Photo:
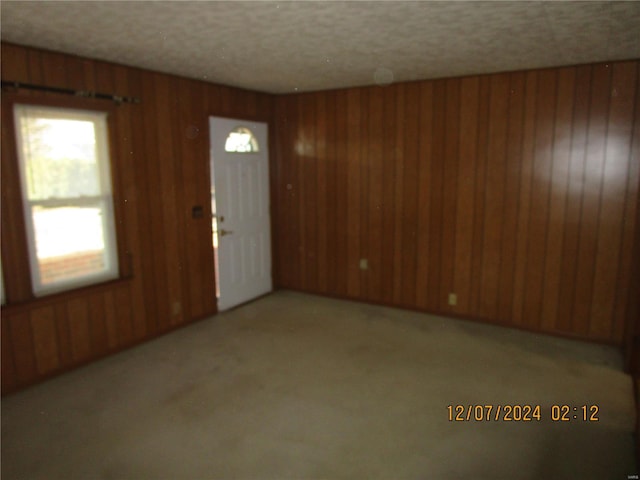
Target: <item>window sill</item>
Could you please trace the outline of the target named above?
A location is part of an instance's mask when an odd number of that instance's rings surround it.
[[[23,311],[69,301],[80,298],[85,298],[90,295],[119,289],[131,283],[133,277],[129,276],[87,286],[76,288],[74,289],[31,298],[23,301],[8,303],[1,306],[2,313],[18,313]]]

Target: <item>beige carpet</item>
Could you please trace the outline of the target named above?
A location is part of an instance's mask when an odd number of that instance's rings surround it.
[[[635,471],[632,432],[635,421],[631,379],[621,371],[621,357],[616,349],[455,320],[289,292],[280,292],[6,398],[2,402],[2,479],[205,479],[212,478],[281,479],[344,478],[479,479],[624,479]],[[451,405],[541,405],[541,422],[449,422],[447,406]],[[551,422],[551,404],[599,405],[599,422]]]

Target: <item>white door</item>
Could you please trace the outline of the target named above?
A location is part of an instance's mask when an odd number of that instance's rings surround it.
[[[222,311],[248,301],[272,290],[268,161],[267,123],[215,117],[210,117],[210,150],[214,244],[216,257],[218,310]]]

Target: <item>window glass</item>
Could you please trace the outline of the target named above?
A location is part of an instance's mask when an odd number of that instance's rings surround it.
[[[22,135],[24,146],[28,153],[29,167],[26,171],[29,198],[33,200],[60,197],[70,198],[86,195],[96,195],[100,194],[98,161],[96,147],[96,135],[94,122],[47,118],[35,115],[22,118]]]
[[[250,129],[243,127],[237,127],[228,134],[225,144],[225,151],[233,153],[250,153],[259,151],[259,147],[258,143]]]
[[[117,277],[117,259],[110,175],[106,113],[22,105],[15,105],[15,113],[18,136],[18,148],[33,285],[35,295],[60,291]]]

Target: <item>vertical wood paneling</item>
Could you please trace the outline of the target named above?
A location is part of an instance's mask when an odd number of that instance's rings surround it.
[[[499,277],[502,253],[502,237],[504,217],[505,195],[505,182],[507,125],[509,102],[509,76],[493,76],[489,88],[488,134],[487,141],[487,155],[484,197],[484,222],[482,236],[483,252],[480,282],[480,315],[487,318],[496,318],[498,313],[499,283]]]
[[[22,47],[9,44],[2,44],[2,62],[1,66],[2,78],[9,78],[10,75],[14,81],[23,82],[27,82],[31,81],[28,69],[28,52]]]
[[[198,155],[192,161],[195,166],[197,180],[193,183],[188,183],[188,179],[185,179],[185,190],[197,190],[198,194],[198,204],[203,205],[204,217],[197,225],[193,234],[197,237],[199,249],[187,252],[190,261],[200,273],[203,283],[197,283],[197,278],[192,278],[190,291],[201,290],[198,294],[201,298],[203,310],[197,311],[192,307],[192,318],[199,318],[214,313],[217,309],[215,269],[211,267],[214,263],[214,253],[212,247],[212,235],[211,176],[209,152],[209,120],[208,115],[213,112],[203,112],[203,105],[207,105],[209,96],[215,91],[202,83],[195,85],[191,83],[187,88],[192,92],[191,103],[192,115],[198,130],[196,137],[193,142]],[[183,162],[189,160],[184,158]]]
[[[537,72],[527,72],[525,80],[525,91],[523,129],[521,156],[521,172],[519,180],[518,214],[516,242],[514,285],[512,320],[515,325],[523,325],[523,306],[526,289],[528,257],[530,208],[532,195],[532,185],[534,157],[534,147],[536,104],[537,78]]]
[[[115,134],[117,163],[126,167],[112,171],[112,176],[118,175],[118,181],[121,188],[118,205],[121,219],[118,227],[118,236],[121,241],[126,237],[124,267],[126,274],[135,275],[150,269],[145,268],[145,256],[142,252],[153,248],[148,235],[144,234],[143,219],[148,215],[141,215],[141,200],[147,197],[148,189],[139,168],[142,163],[135,140],[140,137],[141,124],[132,120],[133,106],[121,104],[116,111],[117,121]],[[133,308],[134,316],[133,335],[137,338],[144,338],[147,333],[147,314],[152,315],[155,310],[147,305],[148,292],[152,289],[151,279],[145,276],[132,285],[134,300]],[[113,70],[113,88],[117,91],[126,91],[140,96],[139,86],[131,83],[125,67],[115,66]],[[110,331],[108,344],[112,348],[116,347],[114,333]],[[146,185],[142,190],[138,192],[138,185]]]
[[[157,187],[161,185],[161,171],[166,170],[167,166],[161,163],[158,154],[160,148],[156,124],[158,117],[157,109],[158,95],[156,91],[155,74],[143,71],[140,75],[140,88],[144,94],[139,113],[142,118],[142,137],[138,140],[143,142],[144,157],[140,160],[144,165],[144,172],[145,178],[141,179],[141,183],[146,183],[146,211],[148,215],[148,229],[146,233],[152,240],[153,246],[149,253],[151,258],[149,264],[153,281],[151,301],[153,305],[154,316],[147,319],[147,330],[153,333],[168,327],[170,302],[169,300],[166,261],[168,250],[165,245],[167,240],[163,237],[163,190]],[[128,332],[123,340],[128,343],[132,337],[132,332]]]
[[[121,281],[95,288],[66,293],[49,298],[33,299],[28,271],[25,236],[12,124],[12,112],[4,99],[42,97],[53,100],[69,98],[54,94],[3,91],[2,126],[2,253],[5,278],[12,278],[6,285],[8,304],[2,311],[2,392],[6,393],[68,368],[130,345],[180,324],[215,313],[214,272],[210,221],[210,195],[207,116],[214,115],[269,121],[273,112],[272,96],[173,77],[117,65],[2,43],[2,79],[7,80],[141,97],[140,105],[124,104],[113,108],[111,152],[118,240],[122,254]],[[191,219],[191,206],[204,205],[205,219]],[[110,104],[94,100],[97,110]],[[173,313],[174,302],[180,303],[179,313]],[[311,135],[315,135],[315,121],[312,121]],[[296,276],[290,284],[295,285],[300,279]],[[325,191],[326,198],[332,198],[331,191]]]
[[[1,217],[3,226],[0,230],[2,245],[2,252],[10,252],[10,261],[3,256],[2,266],[5,279],[12,279],[4,284],[6,297],[18,301],[24,301],[32,297],[30,273],[28,260],[26,234],[22,206],[15,208],[15,202],[21,202],[21,192],[19,171],[16,159],[15,139],[13,125],[13,112],[9,105],[3,104],[2,109],[1,150],[2,159],[0,175]],[[19,47],[10,46],[2,50],[2,75],[10,73],[20,81],[30,82],[27,56]]]
[[[393,205],[393,278],[393,301],[397,304],[402,304],[402,281],[404,273],[403,270],[403,220],[402,214],[403,202],[403,188],[405,163],[404,152],[404,131],[407,120],[405,114],[405,91],[406,85],[401,84],[394,87],[396,91],[395,114],[395,121],[393,126],[393,130],[395,137],[392,161],[394,166],[393,177],[394,182]]]
[[[165,269],[158,272],[162,282],[166,281],[166,287],[160,291],[166,291],[168,295],[158,296],[160,312],[167,312],[159,317],[159,322],[162,329],[166,329],[179,322],[182,315],[180,307],[174,312],[174,304],[181,304],[181,263],[179,254],[179,232],[175,227],[178,223],[176,204],[178,200],[176,191],[181,179],[178,175],[177,164],[174,159],[173,135],[165,135],[159,132],[169,132],[172,128],[172,118],[175,118],[176,79],[155,73],[153,80],[156,90],[156,118],[151,120],[159,133],[157,137],[157,166],[161,196],[157,205],[162,215],[161,228],[158,234],[164,240],[164,249]]]
[[[26,384],[38,377],[35,349],[29,316],[28,312],[21,312],[8,318],[3,315],[2,321],[8,323],[8,327],[7,331],[9,335],[13,357],[13,364],[15,371],[16,384]]]
[[[65,68],[67,80],[66,84],[71,88],[79,89],[88,88],[89,81],[85,76],[85,65],[87,64],[91,65],[91,62],[75,56],[70,56],[65,58]],[[91,85],[95,88],[94,79],[92,76],[91,81]]]
[[[437,308],[443,311],[452,310],[448,303],[448,293],[454,293],[456,248],[457,198],[457,187],[459,164],[458,152],[460,132],[459,128],[460,108],[460,79],[451,79],[446,82],[446,111],[444,119],[444,154],[443,159],[447,159],[443,162],[443,185],[442,238],[447,240],[442,242],[441,253],[440,276],[439,283],[441,287]]]
[[[614,314],[616,281],[619,267],[620,247],[623,228],[625,201],[627,194],[627,177],[629,173],[629,156],[631,152],[631,144],[634,109],[634,87],[636,83],[636,70],[633,64],[624,63],[612,65],[612,76],[609,94],[610,101],[602,179],[601,202],[597,248],[595,260],[594,282],[592,300],[592,312],[589,333],[595,336],[602,337],[610,335],[612,329],[611,320]]]
[[[367,158],[363,162],[368,168],[368,237],[366,241],[368,249],[369,267],[367,287],[367,299],[374,300],[382,298],[382,281],[384,274],[382,264],[385,253],[383,249],[383,239],[382,206],[383,200],[382,196],[384,180],[383,173],[383,88],[377,87],[371,89],[369,95],[369,123],[368,128],[370,141]]]
[[[457,185],[456,232],[455,244],[456,250],[454,269],[454,281],[452,292],[457,294],[457,311],[466,314],[471,313],[471,306],[470,297],[473,280],[472,273],[473,232],[475,213],[475,188],[476,172],[479,95],[479,79],[475,77],[470,77],[461,80],[460,93],[460,109],[459,162]],[[428,105],[423,107],[430,110]]]
[[[639,215],[640,162],[632,160],[640,158],[640,62],[636,62],[634,67],[636,72],[635,109],[630,156],[629,171],[627,178],[627,195],[625,203],[624,222],[622,229],[621,252],[618,266],[619,272],[616,285],[616,294],[613,331],[613,337],[617,339],[622,338],[625,332],[636,333],[637,314],[640,310],[640,300],[637,287],[640,283],[640,225],[637,219]],[[627,337],[627,345],[632,340]],[[633,198],[638,198],[638,202],[634,202]],[[624,268],[631,265],[631,268]]]
[[[301,117],[302,156],[304,191],[304,214],[305,262],[306,266],[304,283],[308,289],[314,290],[318,289],[318,221],[318,184],[316,150],[316,112],[315,97],[307,96],[302,104],[304,107]]]
[[[27,65],[27,78],[31,81],[44,81],[47,76],[51,81],[56,82],[56,86],[61,86],[63,83],[64,71],[60,70],[59,66],[55,65],[51,60],[54,54],[50,52],[45,52],[34,50],[25,52],[25,58]],[[44,72],[45,64],[51,70],[47,72]],[[29,92],[29,95],[36,95],[36,92]],[[49,93],[43,92],[45,96],[52,95]]]
[[[30,72],[34,83],[43,84],[59,87],[63,87],[68,84],[68,76],[66,70],[66,56],[52,52],[34,52],[31,56]],[[83,62],[82,74],[77,76],[77,81],[87,85],[85,88],[95,91],[96,87],[93,62]],[[55,99],[59,96],[54,93],[46,93],[45,95]]]
[[[479,312],[481,304],[482,285],[480,281],[483,274],[484,241],[485,205],[486,191],[488,187],[486,183],[487,169],[487,153],[490,88],[490,77],[480,77],[479,94],[477,137],[475,160],[474,222],[473,223],[471,276],[473,280],[471,285],[470,300],[470,307],[472,312]],[[438,231],[439,226],[437,225],[433,228]]]
[[[284,162],[292,152],[276,149],[276,166],[275,170],[277,177],[272,183],[274,187],[273,193],[276,197],[278,218],[291,217],[294,191],[291,174],[294,162]],[[283,286],[293,286],[294,282],[291,270],[298,262],[286,262],[282,259],[295,255],[292,222],[275,222],[272,227],[281,240],[274,244],[278,252],[276,258],[279,262],[275,277]],[[284,149],[292,146],[291,136],[292,129],[290,125],[292,120],[289,116],[289,102],[279,102],[275,107],[275,122],[282,127],[275,132],[277,142]]]
[[[7,392],[16,388],[17,383],[16,370],[13,355],[13,345],[11,332],[9,328],[10,322],[5,319],[0,324],[1,356],[2,368],[1,383],[3,392]]]
[[[598,234],[602,201],[601,195],[602,191],[605,152],[610,92],[610,65],[598,65],[593,67],[590,97],[590,111],[585,160],[581,223],[576,278],[576,291],[573,310],[574,330],[584,335],[589,334],[592,309],[595,266],[595,259],[598,247]]]
[[[275,145],[271,147],[275,150],[275,167],[272,162],[271,194],[276,204],[276,213],[280,219],[280,211],[289,210],[290,186],[288,173],[284,161],[287,157],[282,150],[276,149]],[[291,281],[288,267],[292,262],[285,263],[281,259],[288,254],[292,255],[289,225],[280,222],[272,225],[272,237],[277,240],[273,244],[278,251],[273,260],[278,262],[275,271],[274,280],[280,285],[289,285]],[[274,107],[274,122],[281,126],[273,134],[278,145],[290,145],[287,135],[290,131],[285,102],[279,102]]]
[[[84,298],[70,300],[67,305],[67,313],[69,320],[69,327],[71,348],[72,358],[75,363],[79,363],[88,360],[91,355],[91,343],[89,311],[88,301]]]
[[[41,308],[35,309],[30,314],[31,329],[33,334],[34,349],[35,353],[37,370],[39,374],[43,375],[55,370],[59,367],[60,363],[56,338],[55,311],[53,307],[50,306]]]
[[[557,70],[546,70],[539,72],[537,82],[538,87],[535,123],[535,134],[533,150],[533,169],[531,183],[532,193],[529,217],[526,280],[526,289],[524,293],[523,314],[524,325],[538,329],[541,325],[541,315],[543,299],[544,268],[547,250],[547,234],[549,226],[549,195],[551,183],[553,136],[557,81]]]
[[[118,330],[118,337],[121,344],[126,345],[133,343],[135,339],[133,333],[131,303],[131,297],[129,289],[121,288],[114,292],[115,307]]]
[[[639,121],[638,62],[625,62],[275,97],[197,82],[76,57],[2,44],[2,79],[141,96],[143,103],[115,108],[114,156],[118,165],[114,172],[119,189],[119,238],[126,256],[123,273],[132,277],[111,287],[32,301],[20,202],[9,108],[2,108],[2,253],[9,306],[2,309],[3,393],[215,311],[214,278],[210,223],[189,218],[192,205],[209,203],[208,115],[273,120],[275,211],[276,285],[481,319],[615,343],[621,341],[633,293],[629,291],[640,168],[637,127]],[[458,305],[452,308],[446,301],[449,291],[458,295]],[[359,270],[359,259],[368,258],[369,270]],[[180,302],[181,312],[174,316],[173,302]]]
[[[360,258],[369,259],[368,233],[369,231],[369,205],[368,201],[369,181],[369,142],[361,140],[370,138],[369,127],[369,96],[372,89],[363,89],[360,104],[360,114],[361,118],[360,127],[360,140],[358,143],[360,150],[360,181],[361,185],[360,190],[360,217],[359,222],[360,226],[359,251]],[[369,287],[369,271],[362,269],[359,272],[360,297],[366,298]]]
[[[561,261],[561,276],[559,297],[558,314],[556,321],[557,328],[561,331],[569,332],[573,330],[574,311],[573,311],[578,260],[577,255],[579,246],[582,205],[582,198],[584,186],[584,171],[589,113],[589,94],[591,86],[591,67],[586,66],[576,68],[576,83],[573,107],[573,118],[571,143],[567,202],[565,212],[563,242]]]
[[[336,181],[335,185],[336,207],[335,212],[336,218],[334,236],[336,240],[336,253],[335,257],[336,267],[336,272],[334,292],[339,295],[347,295],[348,289],[348,243],[347,239],[348,225],[347,208],[349,187],[348,180],[349,151],[347,140],[348,125],[347,94],[344,90],[336,93],[335,130],[336,154]]]
[[[275,223],[282,229],[308,209],[314,195],[327,200],[326,231],[307,232],[297,245],[302,250],[312,249],[327,234],[327,283],[312,287],[301,277],[282,286],[440,313],[448,313],[541,331],[615,343],[622,341],[628,289],[640,159],[631,150],[632,131],[636,116],[638,62],[613,63],[420,82],[276,97],[275,107],[308,110],[326,104],[326,117],[316,112],[315,126],[316,144],[324,139],[322,154],[316,150],[314,173],[326,168],[326,186],[313,193],[306,187],[303,201],[283,203]],[[278,188],[284,186],[288,171],[300,171],[302,159],[294,151],[293,137],[286,132],[278,135]],[[305,266],[282,260],[277,268],[283,272]],[[298,124],[278,121],[275,128],[298,130]],[[311,138],[314,124],[304,119],[304,135]],[[369,270],[358,270],[358,259],[369,258]],[[448,292],[457,294],[457,306],[448,305]],[[336,99],[336,110],[329,113],[331,100]]]
[[[346,134],[347,150],[346,155],[342,160],[346,163],[347,187],[347,202],[345,206],[347,212],[346,223],[342,228],[347,240],[347,261],[346,265],[347,275],[347,295],[357,297],[360,293],[360,272],[359,268],[360,250],[360,230],[361,226],[360,217],[361,200],[360,189],[361,174],[360,169],[360,161],[361,155],[360,144],[362,140],[361,131],[361,114],[360,107],[361,89],[354,89],[347,92],[347,119]]]
[[[338,265],[338,248],[337,244],[338,240],[337,226],[338,216],[338,211],[345,207],[338,203],[337,193],[338,177],[337,141],[336,96],[334,92],[329,92],[326,96],[326,109],[327,125],[326,140],[327,162],[327,187],[326,191],[327,221],[324,227],[327,246],[327,287],[325,291],[331,293],[336,293]]]
[[[402,236],[402,274],[401,281],[402,289],[399,303],[406,305],[415,305],[416,299],[416,285],[417,247],[417,219],[419,191],[418,178],[418,144],[419,138],[418,133],[420,126],[419,116],[420,88],[419,83],[406,84],[405,95],[404,115],[407,120],[403,122],[403,166],[401,222],[402,226],[401,232]]]
[[[198,137],[203,126],[193,116],[191,110],[191,95],[194,93],[186,89],[190,82],[185,79],[178,79],[176,90],[183,93],[180,97],[176,97],[177,103],[175,110],[182,128],[174,129],[173,134],[176,156],[184,160],[176,165],[180,181],[177,186],[177,195],[181,202],[178,207],[178,218],[182,220],[182,226],[179,230],[179,247],[181,251],[181,257],[187,261],[180,269],[181,285],[181,297],[190,299],[182,308],[183,317],[188,318],[202,311],[202,293],[204,285],[201,269],[195,267],[194,262],[199,261],[199,248],[196,228],[193,222],[203,222],[211,217],[203,214],[203,219],[192,219],[191,209],[200,203],[198,197],[199,189],[188,186],[198,184],[196,175],[198,155],[194,148],[194,142]],[[194,255],[187,255],[188,250],[194,251]]]
[[[440,303],[441,296],[440,269],[442,257],[442,224],[444,187],[443,176],[443,166],[445,162],[444,140],[445,136],[446,100],[446,80],[434,81],[433,91],[432,138],[431,151],[430,174],[429,228],[429,239],[428,250],[424,252],[429,256],[429,265],[427,273],[428,282],[427,287],[427,308],[437,310]],[[396,239],[399,244],[397,248],[402,248],[401,239]]]
[[[293,281],[292,285],[305,285],[306,279],[305,227],[304,216],[305,212],[304,171],[304,163],[300,159],[304,139],[301,136],[301,127],[303,119],[299,102],[290,102],[290,114],[292,133],[292,154],[296,157],[296,161],[292,169],[292,178],[293,194],[290,200],[296,205],[295,212],[295,219],[291,219],[292,223],[293,237],[296,242],[292,252],[296,252],[298,259],[295,263],[295,267]]]
[[[565,221],[565,211],[567,200],[567,185],[569,174],[571,143],[571,128],[573,112],[573,103],[575,80],[575,70],[571,68],[558,71],[558,84],[557,88],[552,157],[548,220],[546,231],[546,249],[542,298],[542,309],[541,313],[542,327],[546,330],[551,330],[555,328],[558,306],[558,297],[560,290],[563,235],[563,225]]]
[[[430,201],[432,194],[431,174],[433,131],[432,113],[433,107],[433,83],[421,83],[420,88],[420,117],[418,134],[420,139],[419,143],[418,188],[418,212],[416,221],[418,230],[417,237],[418,252],[416,266],[416,305],[420,308],[427,308],[428,304],[429,283],[429,270],[431,266],[429,260],[430,244],[432,236],[430,234]]]
[[[318,242],[317,247],[317,287],[319,291],[327,292],[327,276],[328,268],[326,227],[330,211],[327,204],[327,192],[332,190],[328,185],[327,166],[328,162],[327,155],[327,123],[326,96],[315,96],[316,120],[315,125],[311,125],[312,130],[314,130],[316,135],[315,140],[315,148],[317,161],[315,162],[317,185],[317,211],[316,224]]]
[[[506,148],[505,186],[502,217],[502,242],[498,289],[498,320],[503,321],[510,321],[513,306],[514,288],[515,261],[517,240],[518,204],[520,192],[520,182],[523,123],[525,84],[525,73],[514,73],[510,75],[509,106],[507,123]]]
[[[394,274],[394,208],[395,146],[395,139],[393,134],[396,121],[395,109],[396,97],[396,89],[388,87],[383,89],[383,129],[385,133],[383,140],[383,183],[381,208],[382,212],[382,258],[381,269],[383,273],[382,282],[382,301],[389,303],[393,302]]]
[[[634,378],[634,382],[638,382],[640,375],[640,299],[634,295],[630,295],[625,307],[625,318],[623,348],[625,368]],[[635,208],[635,218],[636,228],[634,233],[633,248],[631,253],[632,263],[631,261],[632,269],[630,273],[629,291],[640,292],[640,197]],[[632,152],[640,152],[636,147],[640,147],[640,129],[635,121],[634,132],[634,136]]]
[[[116,307],[113,292],[109,291],[104,293],[104,308],[105,324],[108,348],[111,350],[115,349],[119,345],[117,317],[116,316]]]
[[[102,355],[108,351],[109,347],[109,342],[106,325],[105,306],[104,296],[103,292],[97,292],[88,297],[89,319],[90,343],[92,354]]]
[[[306,241],[307,207],[309,199],[306,193],[307,180],[306,175],[307,163],[305,160],[306,139],[304,135],[304,127],[305,111],[303,102],[298,102],[293,106],[297,111],[297,124],[295,125],[296,135],[296,141],[294,148],[297,160],[295,169],[297,173],[296,184],[297,196],[296,201],[299,206],[297,213],[298,221],[298,247],[299,269],[297,282],[307,288],[308,250],[309,246]]]
[[[57,303],[54,307],[56,318],[55,317],[58,350],[61,366],[65,365],[69,365],[74,362],[72,353],[69,323],[69,319],[66,303]]]

